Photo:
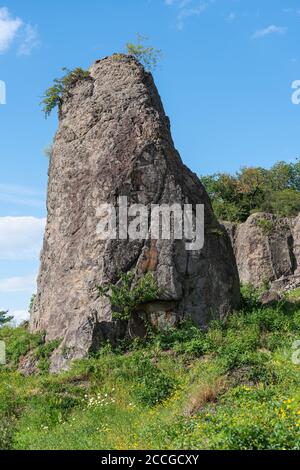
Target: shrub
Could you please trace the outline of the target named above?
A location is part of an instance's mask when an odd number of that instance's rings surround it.
[[[137,43],[127,43],[126,45],[127,53],[132,56],[136,57],[136,59],[140,61],[148,71],[152,71],[156,69],[159,60],[161,56],[161,50],[158,50],[152,47],[145,47],[142,41],[146,41],[149,39],[138,34]]]
[[[50,115],[53,109],[58,106],[61,106],[64,94],[70,91],[70,90],[78,81],[83,80],[89,77],[90,75],[89,71],[86,71],[79,67],[71,71],[66,68],[61,69],[66,73],[63,77],[54,79],[54,85],[47,89],[44,95],[41,103],[43,106],[43,111],[46,118]]]
[[[131,272],[121,274],[120,278],[117,284],[111,284],[107,287],[98,287],[99,295],[101,297],[106,297],[110,300],[113,310],[113,319],[124,321],[129,320],[136,309],[138,305],[156,300],[159,296],[159,289],[156,281],[152,273],[148,273],[140,278],[134,286],[133,282],[135,275]]]

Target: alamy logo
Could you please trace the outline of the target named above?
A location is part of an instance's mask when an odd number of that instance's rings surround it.
[[[300,80],[295,80],[292,84],[292,89],[294,89],[295,90],[292,95],[292,103],[296,105],[299,105],[300,103]]]
[[[6,85],[4,81],[0,80],[0,105],[5,105],[6,103]]]
[[[135,204],[128,206],[128,200],[126,196],[121,196],[118,200],[118,206],[106,203],[100,205],[97,209],[96,215],[98,220],[97,231],[98,238],[101,240],[128,240],[132,241],[137,240],[184,240],[186,250],[191,251],[197,251],[202,249],[204,245],[204,205],[200,204],[195,205],[187,204],[182,205],[178,203],[157,205],[153,204],[149,207],[141,204]]]

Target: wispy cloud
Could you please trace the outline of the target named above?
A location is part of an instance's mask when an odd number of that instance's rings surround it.
[[[37,29],[37,27],[34,27],[29,24],[25,26],[24,32],[23,39],[18,49],[18,54],[27,56],[31,54],[32,50],[40,45],[39,37]]]
[[[263,38],[270,35],[274,34],[281,35],[285,34],[287,32],[287,28],[285,27],[273,25],[271,25],[263,29],[258,30],[254,33],[253,38],[256,39]]]
[[[21,18],[13,16],[7,7],[0,7],[0,54],[6,53],[10,48],[15,41],[19,42],[18,43],[18,55],[30,55],[33,49],[39,45],[39,42],[37,28],[32,26],[21,19]]]
[[[4,184],[0,183],[0,202],[25,206],[36,207],[43,207],[45,204],[44,199],[44,195],[43,193],[30,188],[18,185]]]
[[[9,10],[5,7],[1,7],[0,10],[0,53],[6,52],[10,47],[18,31],[23,25],[23,21],[19,18],[13,18],[10,14]]]
[[[39,255],[41,248],[46,219],[43,218],[27,217],[0,217],[0,260],[21,260],[36,259]]]
[[[8,278],[0,279],[0,293],[5,293],[30,292],[34,292],[36,289],[36,277],[35,275],[31,275],[29,276]]]
[[[184,29],[185,23],[187,19],[193,17],[201,15],[205,11],[206,11],[210,4],[214,3],[214,0],[199,1],[191,0],[165,0],[165,5],[174,7],[177,9],[176,24],[178,30]]]

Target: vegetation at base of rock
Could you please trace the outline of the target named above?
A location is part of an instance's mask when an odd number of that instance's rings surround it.
[[[236,222],[244,222],[253,212],[267,212],[284,217],[290,217],[298,215],[300,211],[300,161],[298,160],[294,163],[278,162],[270,169],[266,169],[258,167],[245,167],[235,174],[219,173],[207,176],[201,176],[201,180],[211,198],[216,216],[221,220]]]
[[[152,273],[147,273],[138,279],[134,286],[133,283],[135,276],[134,272],[120,273],[119,281],[115,284],[111,283],[106,287],[98,287],[99,297],[107,297],[110,301],[113,311],[112,315],[114,320],[119,320],[124,321],[129,320],[139,305],[153,301],[158,299],[159,295],[159,289],[156,281]]]
[[[225,449],[246,450],[279,449],[300,450],[300,402],[299,383],[300,365],[292,361],[293,345],[300,338],[300,302],[287,300],[270,307],[262,306],[259,301],[260,293],[250,286],[244,286],[242,292],[242,306],[240,311],[230,316],[225,323],[213,322],[207,332],[201,331],[187,320],[178,329],[170,328],[152,335],[147,341],[135,340],[128,345],[126,354],[106,344],[95,356],[75,362],[70,371],[52,377],[46,373],[24,378],[11,365],[0,367],[0,449],[117,449]],[[1,339],[5,338],[10,356],[16,359],[24,348],[24,337],[30,333],[24,328],[15,329],[5,326],[1,331]],[[31,338],[34,347],[40,347],[38,338]]]
[[[136,43],[132,43],[128,42],[126,45],[126,50],[127,54],[133,56],[140,62],[144,65],[145,69],[151,72],[156,69],[162,54],[161,50],[156,49],[152,47],[148,47],[144,45],[144,42],[148,40],[148,38],[138,34]]]
[[[21,358],[25,358],[28,353],[32,354],[36,362],[37,370],[43,373],[49,371],[49,359],[54,350],[60,345],[61,340],[56,340],[48,342],[45,342],[45,333],[33,334],[30,333],[27,326],[22,326],[15,328],[8,326],[4,326],[0,332],[0,341],[5,341],[6,351],[6,359],[10,369],[17,370]]]
[[[78,67],[73,70],[70,70],[66,68],[61,69],[66,73],[63,77],[54,79],[54,85],[47,89],[44,95],[41,103],[43,112],[46,118],[49,117],[53,109],[60,106],[62,104],[63,96],[65,93],[69,92],[72,87],[79,81],[88,78],[90,75],[89,71],[84,70]]]

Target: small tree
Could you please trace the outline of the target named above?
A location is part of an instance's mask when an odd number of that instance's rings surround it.
[[[98,286],[99,296],[108,298],[110,300],[113,311],[112,315],[114,320],[129,320],[136,309],[138,305],[156,300],[159,296],[159,289],[156,281],[152,273],[148,273],[139,279],[133,288],[132,285],[135,273],[129,272],[121,274],[119,282],[116,284],[111,284],[105,288]]]
[[[77,81],[85,79],[89,77],[90,75],[89,71],[86,71],[79,67],[71,71],[66,68],[61,69],[66,73],[63,77],[54,79],[54,85],[46,90],[41,103],[46,118],[49,116],[54,108],[62,104],[62,100],[63,94],[67,92]]]
[[[148,71],[154,71],[157,66],[162,54],[161,50],[156,49],[152,47],[145,47],[143,42],[149,39],[138,34],[137,37],[137,43],[127,43],[126,46],[127,50],[127,54],[131,55],[141,62]]]
[[[8,315],[8,311],[0,311],[0,328],[2,327],[6,324],[12,321],[13,319],[13,317],[11,316],[6,316]]]

